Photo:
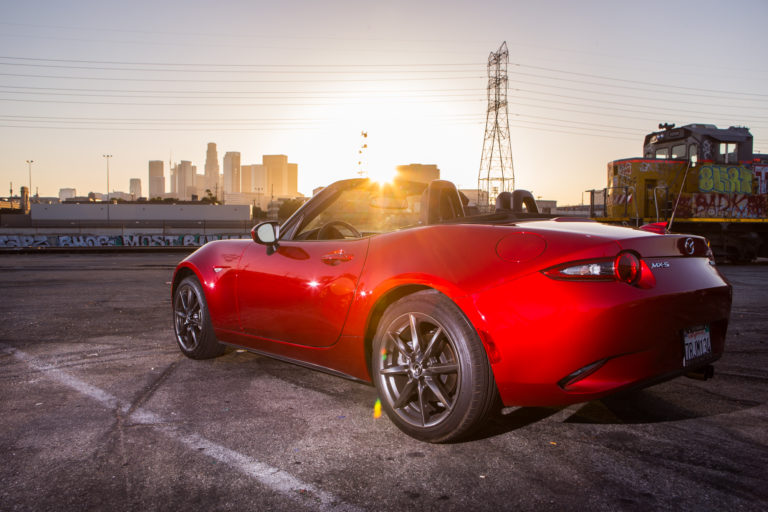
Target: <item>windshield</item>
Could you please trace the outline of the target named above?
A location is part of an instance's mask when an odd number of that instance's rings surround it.
[[[355,187],[341,191],[333,197],[330,203],[316,213],[314,217],[305,219],[295,239],[321,239],[354,238],[391,231],[418,224],[421,217],[421,196],[427,185],[422,183],[396,181],[393,183],[381,184],[374,182],[365,182]]]

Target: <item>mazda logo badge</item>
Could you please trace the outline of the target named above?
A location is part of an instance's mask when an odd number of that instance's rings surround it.
[[[684,243],[684,248],[688,255],[693,255],[695,251],[695,244],[693,239],[691,238],[687,238]]]

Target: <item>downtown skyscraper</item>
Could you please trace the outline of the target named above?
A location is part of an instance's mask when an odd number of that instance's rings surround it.
[[[204,170],[204,185],[199,192],[205,193],[205,190],[210,190],[214,196],[221,196],[222,192],[220,189],[220,170],[218,160],[216,144],[212,142],[207,144],[206,160]]]

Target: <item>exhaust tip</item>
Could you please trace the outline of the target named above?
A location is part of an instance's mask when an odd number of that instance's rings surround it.
[[[686,377],[698,380],[707,380],[714,377],[714,366],[710,364],[703,366],[685,373]]]

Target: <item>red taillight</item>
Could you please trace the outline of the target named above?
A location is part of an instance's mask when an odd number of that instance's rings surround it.
[[[543,270],[544,274],[551,278],[556,279],[580,281],[613,281],[615,277],[614,261],[608,259],[602,260],[592,260],[567,263]]]
[[[634,253],[628,252],[622,252],[616,258],[614,264],[614,272],[617,280],[630,284],[635,284],[639,279],[641,272],[641,267],[640,260]]]
[[[643,288],[649,288],[655,285],[655,280],[650,270],[634,252],[621,252],[614,259],[603,259],[572,262],[545,269],[543,273],[552,279],[579,281],[618,281]]]

